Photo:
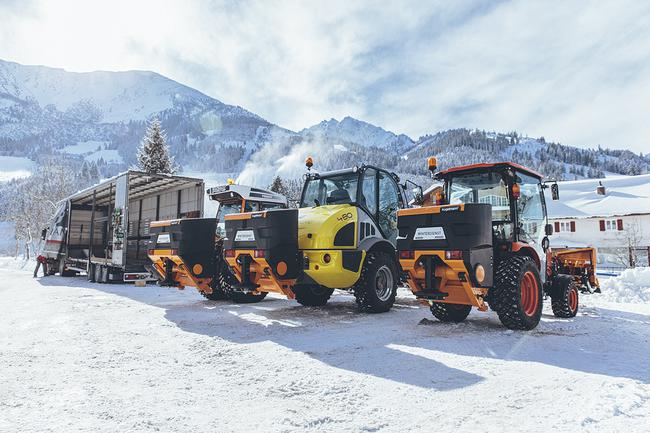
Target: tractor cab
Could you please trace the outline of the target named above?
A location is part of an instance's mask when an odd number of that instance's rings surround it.
[[[227,215],[245,212],[255,212],[288,207],[288,201],[286,197],[280,194],[267,190],[244,185],[235,184],[233,180],[229,179],[227,184],[214,187],[208,189],[207,194],[210,199],[218,202],[219,206],[216,216],[216,235],[221,238],[225,236],[225,216]]]
[[[361,165],[363,166],[321,173],[306,173],[300,204],[299,208],[307,208],[325,206],[351,205],[362,209],[363,213],[373,221],[385,239],[394,245],[396,241],[397,231],[396,213],[398,209],[404,208],[408,200],[405,186],[399,183],[399,176],[379,168],[371,166]]]
[[[453,205],[457,204],[480,203],[491,205],[491,217],[493,241],[497,252],[523,251],[532,258],[540,263],[542,270],[545,266],[545,253],[548,247],[548,241],[546,237],[549,233],[545,200],[543,190],[546,186],[542,182],[542,175],[530,169],[511,162],[476,164],[457,167],[436,173],[434,178],[444,183],[442,197],[437,197],[438,204]],[[541,274],[543,282],[545,278],[545,273]]]

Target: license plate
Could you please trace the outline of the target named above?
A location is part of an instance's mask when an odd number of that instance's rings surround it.
[[[416,229],[413,240],[442,240],[446,239],[443,227],[422,227]]]
[[[171,234],[166,233],[168,234],[162,234],[158,235],[157,242],[159,244],[163,244],[170,243],[171,240],[170,235]]]
[[[238,242],[248,242],[255,241],[255,237],[254,232],[253,230],[242,230],[238,231],[235,237],[235,241]]]

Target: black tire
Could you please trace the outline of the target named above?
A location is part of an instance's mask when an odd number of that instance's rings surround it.
[[[517,330],[531,330],[537,326],[541,318],[543,303],[541,279],[536,264],[530,257],[522,256],[512,256],[504,259],[498,263],[495,275],[495,284],[489,296],[489,301],[503,325],[510,329]]]
[[[333,289],[327,288],[323,286],[312,284],[298,285],[293,288],[296,296],[296,301],[304,306],[323,306],[327,303],[333,292]]]
[[[203,297],[209,300],[215,301],[226,300],[229,298],[228,294],[224,291],[222,289],[219,283],[219,278],[216,278],[211,282],[210,286],[212,289],[212,293],[200,292]]]
[[[219,284],[221,288],[234,303],[256,303],[261,301],[266,297],[267,293],[262,291],[258,294],[249,293],[235,290],[233,285],[237,283],[236,277],[228,270],[224,270],[219,275]]]
[[[430,307],[431,312],[436,318],[442,322],[452,322],[459,323],[465,320],[470,313],[472,306],[470,305],[443,303],[434,302]]]
[[[396,298],[397,284],[399,277],[396,261],[394,257],[384,252],[368,252],[361,273],[360,277],[353,290],[357,305],[360,311],[371,313],[380,313],[389,311],[394,303]]]
[[[579,292],[577,286],[573,277],[569,275],[558,275],[553,278],[551,288],[552,308],[554,316],[561,318],[571,318],[576,316],[579,308]]]

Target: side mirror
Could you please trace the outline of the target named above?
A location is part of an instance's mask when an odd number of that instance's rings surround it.
[[[559,200],[559,187],[557,183],[555,183],[551,185],[551,190],[552,200]]]
[[[46,240],[47,232],[47,228],[43,228],[45,229],[42,229],[41,234],[41,238],[42,240]]]
[[[545,235],[548,236],[552,235],[554,230],[553,229],[553,225],[551,224],[546,224],[545,227]]]

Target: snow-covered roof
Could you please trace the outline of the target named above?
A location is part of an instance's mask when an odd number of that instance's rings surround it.
[[[603,179],[592,179],[558,182],[559,186],[560,200],[556,201],[551,200],[550,189],[546,189],[546,201],[550,218],[580,218],[617,216],[635,214],[650,214],[650,173],[646,175],[610,177]],[[596,191],[600,181],[606,190],[606,195],[599,195]]]

